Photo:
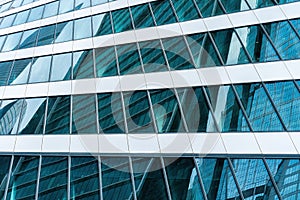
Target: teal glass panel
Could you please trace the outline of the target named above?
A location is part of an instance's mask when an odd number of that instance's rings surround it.
[[[99,176],[99,166],[98,161],[96,158],[92,157],[71,157],[71,169],[70,173],[71,175],[70,190],[70,195],[71,199],[77,199],[96,200],[100,199]]]
[[[249,4],[252,9],[261,8],[275,5],[274,1],[272,0],[247,0]]]
[[[3,48],[2,46],[2,51],[9,51],[18,49],[19,44],[22,34],[22,32],[18,32],[13,34],[8,34],[5,42]]]
[[[91,6],[91,1],[89,0],[75,0],[75,9],[73,10],[77,10],[89,7]]]
[[[294,20],[290,20],[290,22],[293,27],[298,34],[299,36],[300,34],[300,19],[292,19]]]
[[[93,50],[90,50],[88,51],[74,52],[73,55],[73,79],[93,78],[94,78],[94,67]]]
[[[82,134],[91,133],[96,134],[97,132],[97,128],[96,107],[96,96],[94,95],[74,95],[72,100],[72,134]]]
[[[153,27],[154,25],[154,20],[151,14],[150,7],[149,9],[149,4],[142,4],[144,5],[140,5],[132,7],[131,10],[132,15],[134,23],[136,29],[140,28]]]
[[[31,9],[29,16],[27,20],[27,22],[30,22],[35,21],[41,19],[43,14],[44,6],[42,5],[43,6],[39,6]]]
[[[176,89],[178,94],[178,96],[188,128],[189,132],[216,132],[217,130],[215,123],[213,119],[210,115],[210,112],[209,107],[204,95],[202,88],[198,87],[200,88],[180,88]]]
[[[60,1],[59,8],[59,14],[61,14],[69,12],[74,10],[74,1],[71,1],[71,2],[68,0],[60,0],[59,3]]]
[[[265,24],[264,26],[270,37],[275,47],[282,58],[282,59],[286,60],[300,58],[299,52],[300,50],[300,40],[299,38],[292,28],[288,22],[289,21],[282,21],[284,22],[279,22],[275,23],[275,22],[269,24]]]
[[[235,85],[236,90],[248,116],[250,123],[254,131],[260,132],[262,131],[266,132],[279,131],[283,131],[284,129],[267,95],[264,89],[260,83],[255,83],[252,84]]]
[[[14,156],[14,159],[11,171],[12,171],[8,188],[7,198],[5,198],[9,200],[22,199],[35,199],[36,186],[37,182],[38,172],[39,161],[39,157],[32,157]]]
[[[42,27],[39,30],[39,31],[37,46],[47,45],[48,44],[52,44],[55,38],[54,38],[56,26],[54,23],[54,25]]]
[[[300,94],[293,81],[288,81],[284,82],[275,82],[267,83],[265,84],[268,91],[275,105],[275,106],[279,113],[288,131],[299,131],[300,129],[300,118],[299,114],[300,108]]]
[[[16,14],[14,14],[4,17],[0,25],[0,28],[6,28],[10,27],[13,23],[16,16]]]
[[[248,63],[250,62],[246,54],[245,50],[239,40],[235,32],[234,31],[229,29],[230,30],[219,31],[213,32],[212,35],[214,39],[216,45],[222,57],[223,61],[225,65],[239,64],[243,64]]]
[[[165,179],[163,173],[162,166],[160,158],[133,158],[133,172],[135,180],[137,197],[139,199],[147,200],[158,199],[168,199],[166,186],[164,180]]]
[[[87,38],[92,36],[91,17],[84,17],[86,18],[82,18],[74,20],[74,40],[80,39]]]
[[[123,9],[114,11],[110,14],[112,14],[112,18],[114,26],[114,32],[117,33],[126,31],[131,30],[133,29],[129,9],[125,9],[125,8]]]
[[[146,73],[153,72],[157,72],[168,71],[168,69],[165,57],[163,53],[163,49],[162,48],[159,40],[152,40],[154,41],[150,41],[140,42],[139,45],[144,69]]]
[[[92,16],[93,35],[94,36],[99,36],[103,35],[112,34],[112,28],[110,16],[110,13],[104,13],[100,14]]]
[[[246,132],[250,131],[249,127],[240,105],[237,100],[234,92],[232,87],[230,86],[207,86],[206,89],[209,100],[213,110],[213,113],[215,117],[221,131],[224,132]]]
[[[98,115],[100,131],[102,133],[124,133],[125,131],[124,117],[123,112],[120,93],[102,93],[104,94],[99,94],[97,95],[98,99]]]
[[[52,62],[51,72],[50,77],[50,81],[51,81],[70,80],[71,76],[72,57],[72,53],[64,53],[66,54],[61,54],[53,55]]]
[[[246,0],[221,0],[221,2],[226,11],[226,13],[231,13],[247,10],[249,10],[249,6],[247,5]]]
[[[150,104],[148,98],[147,92],[145,91],[137,91],[135,92],[124,92],[124,99],[126,118],[128,130],[129,133],[151,133],[155,132],[154,127],[153,121],[150,108]]]
[[[223,10],[222,10],[218,0],[205,0],[207,1],[199,0],[195,0],[200,11],[203,17],[209,17],[213,16],[220,15],[224,14]]]
[[[11,156],[3,156],[3,154],[0,158],[1,167],[0,170],[0,179],[2,184],[0,188],[0,197],[3,198],[4,196],[5,191],[7,182],[8,181],[8,177],[9,171],[11,160]]]
[[[200,17],[196,8],[193,0],[173,0],[172,2],[179,20],[180,22],[197,19],[200,18]]]
[[[56,28],[55,37],[55,43],[64,42],[69,41],[73,39],[73,21],[67,21],[69,22],[64,22],[57,24]]]
[[[114,76],[118,74],[117,69],[116,56],[114,47],[106,47],[102,48],[99,48],[94,50],[95,52],[95,59],[96,71],[96,75],[97,77],[101,77]]]
[[[195,68],[192,59],[190,55],[186,44],[183,37],[176,37],[172,38],[162,39],[163,46],[165,50],[169,65],[172,70],[177,70],[190,69]]]
[[[177,22],[175,15],[170,4],[169,0],[164,0],[166,1],[155,1],[150,3],[152,8],[153,13],[155,18],[156,23],[158,26],[161,25],[173,23]]]
[[[122,45],[117,46],[117,51],[119,66],[121,75],[130,74],[142,73],[142,68],[140,59],[137,47],[138,46],[134,43],[130,44]]]
[[[30,58],[28,59],[16,60],[13,64],[11,72],[9,77],[8,84],[8,85],[21,84],[27,83],[30,69],[32,63],[32,59]]]
[[[51,17],[57,15],[58,11],[59,3],[59,1],[53,1],[55,2],[45,4],[44,12],[43,14],[43,18]]]
[[[33,98],[31,99],[25,99],[23,105],[24,109],[22,110],[20,122],[18,129],[18,134],[43,134],[44,123],[44,119],[46,111],[46,98]]]
[[[300,0],[278,0],[278,3],[281,4],[290,3],[294,2],[298,2]]]
[[[12,61],[7,61],[9,62],[0,62],[0,86],[4,86],[7,85],[7,82],[11,68],[13,63]]]
[[[133,197],[132,183],[129,171],[129,159],[126,157],[101,157],[101,162],[102,182],[102,186],[103,200],[120,199],[129,199]]]
[[[23,49],[27,48],[34,47],[36,46],[37,38],[39,30],[40,29],[31,29],[33,30],[28,30],[23,32],[19,47],[19,49]]]
[[[182,118],[177,100],[173,90],[167,89],[163,89],[165,90],[154,90],[150,91],[150,93],[153,109],[157,127],[159,133],[178,132],[186,132],[184,128]]]
[[[40,175],[40,179],[38,193],[38,199],[45,200],[53,199],[60,200],[66,200],[67,198],[67,191],[68,169],[68,162],[67,157],[57,157],[43,156],[42,158],[42,162]]]
[[[28,83],[46,82],[49,80],[50,68],[51,64],[51,60],[52,56],[44,56],[46,57],[42,57],[34,58],[32,64],[30,72],[30,75]]]
[[[188,45],[190,49],[195,63],[195,67],[197,68],[206,67],[212,67],[219,66],[222,64],[221,63],[215,48],[208,34],[196,34],[194,35],[190,35],[186,37]]]
[[[27,20],[29,13],[30,10],[24,10],[26,11],[19,12],[16,17],[13,23],[13,26],[23,24],[26,22],[27,22]]]
[[[70,132],[70,96],[64,96],[60,97],[49,97],[48,102],[47,116],[46,121],[46,125],[45,134],[69,134]]]

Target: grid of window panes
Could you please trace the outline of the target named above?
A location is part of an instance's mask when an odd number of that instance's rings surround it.
[[[98,199],[195,199],[199,200],[206,199],[298,199],[300,194],[299,185],[300,163],[299,159],[265,158],[225,158],[173,157],[134,157],[84,156],[18,155],[10,156],[0,156],[1,167],[0,174],[1,185],[0,192],[1,198],[12,199]]]
[[[300,59],[300,26],[299,19],[239,28],[223,30],[169,38],[112,46],[102,47],[98,48],[39,57],[31,57],[19,60],[0,62],[0,86],[9,85],[76,79],[92,78],[122,75],[189,69],[260,62],[296,59]],[[23,37],[21,33],[14,34],[14,37],[8,37],[4,43],[2,50],[10,50],[16,48],[34,47],[35,44],[42,45],[53,41],[72,40],[72,34],[67,34],[71,29],[67,22],[45,29],[24,31]],[[74,27],[85,27],[88,24],[83,17],[79,24],[75,23]],[[111,30],[110,24],[98,27],[92,26],[97,30]],[[90,34],[96,31],[86,28],[83,34]],[[73,37],[80,37],[83,35],[79,32],[75,32]],[[21,40],[20,45],[15,36]],[[98,15],[102,19],[106,17]]]
[[[255,83],[185,88],[164,89],[133,91],[128,91],[109,93],[45,97],[2,100],[0,108],[0,131],[2,135],[11,134],[73,134],[88,133],[92,134],[99,133],[151,133],[190,132],[272,132],[289,131],[300,131],[300,96],[298,83],[294,81]]]

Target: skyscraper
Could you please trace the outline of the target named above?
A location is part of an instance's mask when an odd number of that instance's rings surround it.
[[[164,200],[191,199],[197,200],[276,199],[300,199],[300,41],[300,3],[295,0],[115,0],[0,0],[0,195],[3,200],[26,199],[99,199],[103,200],[136,199]]]

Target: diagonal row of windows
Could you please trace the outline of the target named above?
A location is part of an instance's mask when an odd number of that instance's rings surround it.
[[[165,89],[95,94],[21,99],[3,100],[0,109],[0,133],[4,135],[9,134],[50,134],[113,133],[140,133],[199,132],[266,132],[299,131],[300,123],[300,103],[299,82],[287,81],[283,82],[256,83],[231,85],[210,86],[189,88]]]

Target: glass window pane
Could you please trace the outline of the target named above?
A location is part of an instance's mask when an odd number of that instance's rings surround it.
[[[16,60],[13,65],[10,75],[8,83],[8,85],[18,84],[22,84],[27,83],[30,69],[32,63],[32,59],[31,58],[29,59]]]
[[[272,6],[276,4],[272,1],[274,0],[247,0],[249,4],[252,9],[260,8],[270,6]]]
[[[9,171],[11,160],[11,156],[2,156],[4,155],[0,156],[1,169],[0,170],[0,178],[1,182],[3,185],[4,186],[0,187],[0,196],[3,197],[5,192],[7,180],[9,179],[7,179],[9,172]]]
[[[156,22],[157,26],[167,24],[174,23],[176,22],[176,18],[171,6],[169,0],[164,0],[166,1],[157,1],[151,2],[151,5]]]
[[[227,13],[239,12],[240,11],[249,10],[249,8],[245,0],[221,0],[221,2]]]
[[[148,98],[147,92],[145,91],[140,91],[138,92],[124,92],[124,100],[126,116],[126,119],[129,133],[151,133],[155,132],[154,127],[153,121],[150,108],[150,104]]]
[[[134,22],[135,28],[141,28],[150,27],[154,26],[154,20],[152,16],[150,11],[149,4],[143,4],[145,5],[140,5],[132,7],[131,9],[132,15]]]
[[[114,27],[114,32],[117,33],[130,30],[133,29],[132,25],[131,20],[129,9],[122,9],[120,10],[114,11],[110,14],[112,14],[112,16]]]
[[[74,10],[74,1],[64,0],[60,0],[59,3],[60,1],[59,10],[59,14],[66,13]]]
[[[164,39],[162,40],[163,44],[167,57],[170,67],[173,70],[179,70],[195,68],[192,60],[186,45],[183,37],[176,37],[174,38],[170,38]]]
[[[48,44],[52,44],[54,40],[54,36],[56,25],[55,27],[55,23],[54,25],[42,27],[39,30],[39,34],[38,39],[37,46],[47,45]]]
[[[51,71],[50,80],[51,81],[70,80],[71,76],[72,57],[72,53],[65,53],[67,54],[63,54],[53,55]]]
[[[169,89],[166,89],[162,90],[154,90],[150,91],[150,94],[154,113],[157,127],[159,133],[178,132],[186,132],[184,128],[181,115],[176,97],[173,91]]]
[[[87,17],[83,18],[74,20],[74,40],[80,39],[87,38],[92,36],[91,23],[91,17]]]
[[[28,30],[23,32],[22,38],[20,42],[19,49],[29,48],[32,47],[36,46],[36,42],[39,30],[37,29],[31,29],[33,30]]]
[[[22,32],[17,32],[19,33],[9,34],[7,37],[4,45],[2,49],[2,51],[9,51],[18,49],[18,47],[22,34]]]
[[[124,118],[122,106],[120,93],[106,93],[102,94],[98,94],[98,114],[100,130],[101,133],[124,133],[125,131]]]
[[[220,5],[219,5],[218,1],[214,0],[204,0],[206,1],[200,0],[195,0],[200,11],[203,17],[208,17],[213,16],[220,15],[224,14],[223,10],[222,10]]]
[[[109,1],[107,0],[92,0],[92,6],[103,4]]]
[[[43,18],[45,18],[57,15],[58,11],[59,1],[56,1],[51,3],[45,4],[44,15],[43,13]]]
[[[69,134],[70,132],[70,96],[64,96],[60,97],[49,97],[48,102],[48,106],[46,123],[46,127],[45,134]]]
[[[93,54],[93,50],[88,50],[90,51],[85,51],[77,52],[73,53],[73,79],[93,78],[94,78],[94,65]]]
[[[198,19],[199,17],[198,12],[193,1],[194,0],[174,0],[172,1],[178,17],[181,22],[189,20]]]
[[[77,10],[89,7],[92,6],[89,4],[91,4],[90,0],[75,0],[75,9],[73,10]]]
[[[6,38],[6,35],[2,35],[1,37],[0,35],[0,53],[1,51],[1,50]]]
[[[71,199],[100,199],[99,184],[99,168],[98,161],[96,158],[92,157],[71,157],[71,187],[70,185],[71,192],[70,190]]]
[[[37,6],[39,7],[32,8],[28,18],[27,22],[30,22],[38,20],[42,18],[43,10],[44,10],[44,6]]]
[[[93,36],[98,36],[110,34],[112,33],[112,27],[110,17],[110,13],[102,13],[104,14],[100,14],[92,16],[93,28]]]
[[[159,40],[152,40],[154,41],[150,41],[140,42],[139,45],[144,69],[146,73],[153,72],[157,72],[168,71],[168,69],[164,54]]]
[[[121,75],[130,74],[142,73],[142,68],[140,60],[139,55],[137,48],[137,45],[134,43],[132,44],[121,45],[117,46],[117,51],[119,66]]]
[[[14,20],[16,16],[16,14],[14,14],[4,17],[1,23],[0,28],[5,28],[10,27],[13,23]]]
[[[290,20],[291,23],[293,27],[294,27],[298,34],[300,34],[300,19],[293,19],[295,20]]]
[[[8,84],[7,83],[8,78],[13,62],[11,61],[7,62],[0,62],[0,86],[4,86]]]
[[[23,23],[27,22],[27,20],[29,13],[30,10],[24,10],[26,11],[19,12],[17,15],[13,24],[14,25],[25,24]]]
[[[115,52],[115,48],[113,47],[104,47],[106,48],[101,48],[95,49],[95,55],[96,73],[97,77],[101,77],[114,76],[118,74],[117,69],[116,57]]]
[[[42,162],[40,176],[38,199],[44,200],[55,199],[63,200],[67,199],[67,191],[68,169],[68,162],[67,157],[55,157],[43,156],[42,158]]]
[[[15,156],[12,168],[12,172],[8,189],[7,198],[5,199],[12,199],[10,200],[21,199],[33,199],[35,198],[35,194],[38,174],[39,158],[40,157],[27,157]]]
[[[18,134],[43,134],[44,120],[44,118],[46,110],[46,98],[33,98],[31,99],[26,99],[24,100],[24,104],[23,106],[24,108],[21,115],[21,119],[18,130]]]
[[[0,11],[1,12],[3,12],[9,9],[11,5],[11,2],[9,2],[7,3],[2,5]]]
[[[95,134],[97,133],[97,129],[96,108],[96,96],[94,95],[74,95],[72,100],[72,134],[82,134],[91,133]]]
[[[12,3],[11,7],[14,8],[16,8],[22,5],[22,1],[24,0],[14,0]]]
[[[30,83],[43,82],[47,82],[49,79],[50,68],[51,64],[51,60],[52,56],[44,56],[46,57],[42,57],[34,58],[33,63],[31,67],[29,82]]]
[[[55,43],[64,42],[69,41],[73,39],[73,21],[67,21],[69,22],[64,22],[57,24],[56,28],[55,37]]]

